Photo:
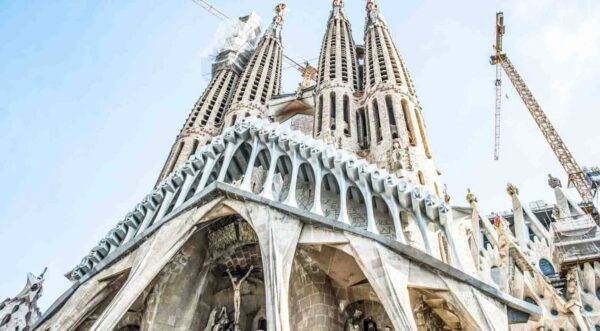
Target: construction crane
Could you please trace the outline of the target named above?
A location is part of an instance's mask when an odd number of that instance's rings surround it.
[[[593,192],[586,175],[574,158],[566,145],[519,74],[516,69],[510,61],[506,53],[503,52],[502,44],[503,36],[505,32],[504,20],[504,16],[502,12],[496,13],[496,43],[494,46],[495,54],[491,56],[491,64],[496,66],[496,109],[495,118],[496,122],[495,141],[495,158],[498,159],[500,132],[501,92],[501,67],[509,78],[521,98],[567,174],[568,178],[569,184],[575,187],[584,202],[592,202]]]
[[[309,61],[305,60],[306,65],[303,65],[293,59],[289,55],[283,54],[284,59],[290,63],[290,67],[294,67],[301,72],[303,79],[302,85],[307,85],[307,81],[316,81],[316,77],[317,69],[309,64]],[[235,27],[237,23],[227,15],[214,6],[206,0],[191,0],[198,5],[217,18]]]

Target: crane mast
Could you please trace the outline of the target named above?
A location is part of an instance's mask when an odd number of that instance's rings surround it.
[[[503,12],[496,13],[496,37],[495,54],[491,56],[491,64],[497,66],[496,94],[496,148],[499,148],[500,104],[498,93],[501,93],[499,87],[499,66],[501,66],[515,88],[524,103],[567,174],[569,182],[576,188],[583,201],[587,202],[591,202],[593,197],[592,189],[585,174],[554,127],[506,54],[502,50],[502,38],[505,32]]]

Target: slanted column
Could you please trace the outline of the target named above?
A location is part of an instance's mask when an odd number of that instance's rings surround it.
[[[209,158],[207,161],[203,171],[202,172],[202,176],[199,182],[197,187],[196,192],[199,192],[204,189],[209,179],[216,162],[218,156],[215,156],[215,158]]]
[[[507,192],[512,200],[514,220],[514,228],[515,236],[518,242],[522,249],[526,249],[528,240],[528,231],[527,227],[525,223],[523,207],[518,197],[519,192],[517,187],[509,183],[507,187]]]
[[[425,223],[420,206],[420,203],[423,198],[422,198],[420,190],[416,187],[411,194],[412,208],[413,213],[422,236],[424,245],[427,253],[432,255],[432,251],[426,223]]]
[[[224,181],[226,174],[235,152],[236,152],[243,142],[243,140],[241,140],[237,142],[230,141],[228,143],[224,153],[223,163],[219,174],[217,178],[217,181],[222,182]]]
[[[450,228],[453,222],[452,212],[449,206],[443,203],[439,208],[439,214],[440,222],[443,228],[444,233],[449,244],[453,263],[456,268],[463,270],[462,262],[461,262],[453,235],[453,230],[452,232]]]
[[[151,193],[146,197],[142,203],[146,209],[146,214],[144,218],[144,219],[139,227],[137,232],[136,235],[140,234],[150,226],[153,219],[157,211],[157,204],[154,202],[152,197],[153,193]]]
[[[254,137],[252,144],[252,151],[249,159],[248,164],[242,183],[240,187],[241,189],[249,192],[252,190],[251,186],[252,180],[252,176],[254,169],[254,165],[256,161],[257,157],[259,153],[262,149],[259,145],[259,141],[258,137]]]
[[[376,227],[373,211],[372,200],[372,195],[370,186],[368,182],[374,170],[370,165],[364,164],[359,168],[358,175],[358,180],[356,183],[363,196],[367,212],[367,231],[378,234],[378,231]]]
[[[295,217],[287,215],[263,205],[251,202],[235,202],[232,206],[247,215],[243,216],[251,223],[257,235],[261,249],[266,300],[266,310],[267,323],[269,330],[290,331],[289,293],[291,269],[303,223]]]
[[[382,194],[382,198],[388,207],[393,220],[395,235],[396,240],[402,243],[406,243],[406,242],[401,224],[400,215],[400,210],[398,204],[395,200],[392,195],[388,193],[389,194]]]
[[[276,144],[271,144],[271,147],[269,148],[271,155],[271,162],[265,182],[263,190],[261,193],[261,196],[268,199],[273,200],[273,180],[276,169],[277,164],[279,157],[284,154],[274,145]]]
[[[322,210],[321,201],[321,192],[322,180],[324,175],[320,164],[315,162],[313,160],[309,160],[315,177],[315,189],[314,200],[313,205],[310,212],[323,216],[324,215]]]
[[[296,190],[298,174],[299,169],[301,162],[300,156],[295,147],[295,145],[291,148],[292,158],[291,156],[292,165],[292,169],[291,180],[288,195],[284,203],[292,207],[298,207],[296,197]]]
[[[180,170],[175,171],[177,172],[171,174],[167,179],[160,189],[162,189],[165,193],[163,200],[161,204],[160,208],[157,213],[156,220],[160,220],[163,216],[164,217],[176,194],[177,190],[181,187],[181,183],[183,182],[183,177]]]
[[[339,188],[340,192],[339,191],[340,199],[340,214],[337,221],[347,224],[351,224],[350,220],[348,216],[347,205],[347,192],[349,187],[346,181],[343,177],[339,178],[337,174],[334,174],[338,183]]]
[[[201,172],[202,171],[194,171],[192,164],[190,164],[185,166],[182,170],[183,173],[185,173],[185,178],[183,183],[180,189],[179,195],[174,207],[176,208],[184,203],[189,192],[192,186],[194,181]]]

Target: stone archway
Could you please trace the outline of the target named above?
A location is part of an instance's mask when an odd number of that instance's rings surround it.
[[[347,330],[350,326],[355,325],[361,330],[367,330],[367,324],[376,325],[378,330],[394,329],[390,320],[382,304],[374,290],[354,258],[343,250],[325,245],[301,245],[296,249],[290,280],[289,300],[290,312],[290,330],[294,331],[307,330],[325,330],[338,331]]]
[[[141,330],[179,330],[184,329],[201,330],[210,329],[219,323],[224,327],[234,330],[236,326],[243,331],[256,330],[261,319],[265,319],[265,294],[261,252],[257,236],[250,224],[240,216],[236,214],[209,221],[210,225],[194,234],[184,246],[164,268],[147,291],[149,293],[143,301],[143,309]]]

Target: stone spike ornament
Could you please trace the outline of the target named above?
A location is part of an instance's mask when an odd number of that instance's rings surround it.
[[[40,317],[41,313],[38,307],[38,301],[41,296],[43,285],[45,278],[44,278],[47,268],[45,268],[43,272],[38,276],[28,273],[25,287],[13,298],[8,298],[0,303],[0,330],[15,330],[26,331],[33,330],[32,327]]]

